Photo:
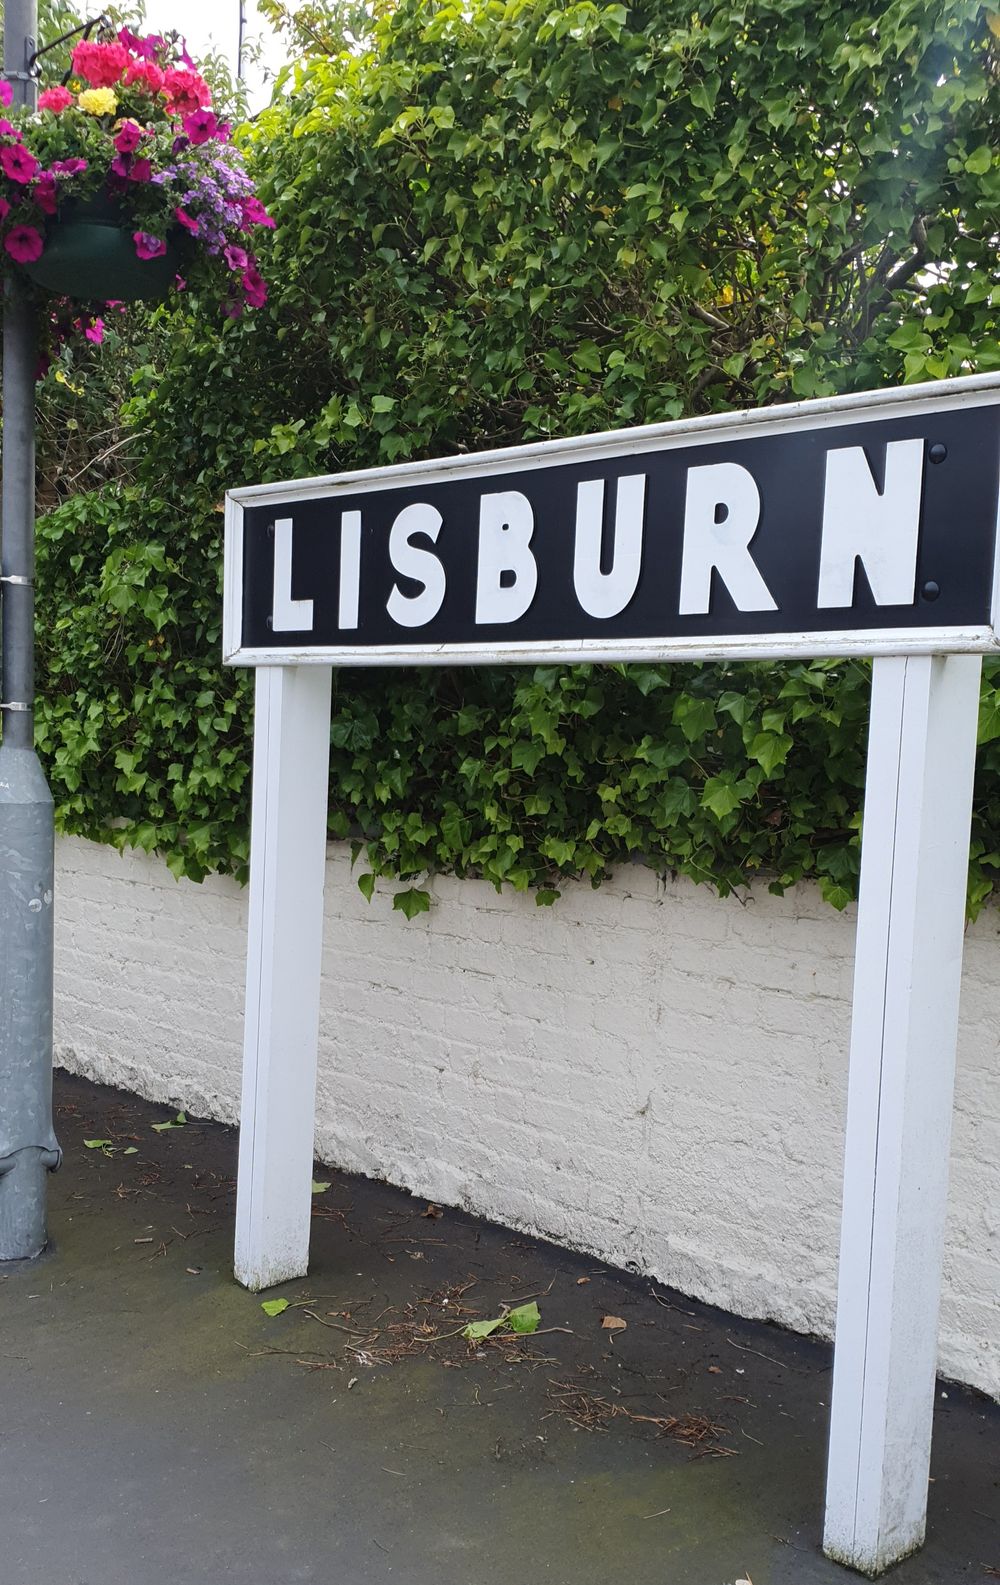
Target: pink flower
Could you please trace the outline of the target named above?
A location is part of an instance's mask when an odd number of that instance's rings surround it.
[[[4,199],[0,198],[0,220],[6,219],[7,216],[10,212],[10,204]]]
[[[102,319],[97,317],[85,328],[84,332],[85,338],[97,345],[102,344],[104,328]]]
[[[166,242],[148,233],[137,231],[132,235],[138,257],[143,260],[149,260],[163,256],[167,250]]]
[[[152,174],[152,166],[150,160],[146,158],[138,158],[133,160],[128,173],[128,179],[134,182],[150,182]]]
[[[27,185],[32,181],[39,167],[39,162],[29,151],[19,144],[0,147],[0,166],[9,179],[20,184]]]
[[[227,245],[224,250],[224,258],[229,268],[234,271],[242,271],[247,269],[250,261],[246,250],[236,245]]]
[[[11,122],[5,118],[0,118],[0,135],[13,137],[20,141],[21,135]]]
[[[57,209],[57,197],[56,180],[52,173],[43,171],[32,188],[32,197],[37,206],[45,214],[50,216],[55,214]]]
[[[74,73],[96,88],[113,86],[118,84],[129,63],[128,50],[120,43],[101,44],[85,40],[75,46],[72,55],[72,66]]]
[[[138,147],[144,134],[138,124],[131,120],[124,120],[113,141],[115,149],[122,154],[132,154]]]
[[[242,202],[242,210],[244,225],[259,225],[269,228],[274,228],[275,222],[269,215],[261,202],[255,197],[249,197]]]
[[[129,165],[128,158],[123,155],[117,155],[111,162],[110,169],[113,174],[123,180],[128,179],[129,169]]]
[[[179,207],[175,209],[175,217],[178,222],[193,235],[198,236],[200,228],[198,220],[192,217],[182,208]]]
[[[43,91],[39,98],[38,105],[39,110],[49,110],[56,114],[60,114],[73,103],[73,96],[68,89],[61,85],[57,85]]]
[[[51,170],[56,173],[68,175],[80,174],[87,169],[87,161],[81,158],[74,157],[68,159],[53,162]]]
[[[169,113],[183,115],[190,114],[210,104],[211,94],[208,85],[197,72],[182,68],[174,68],[165,72],[163,89],[166,99],[166,107]]]
[[[0,79],[0,105],[7,107],[12,103],[13,95],[12,85],[7,81]]]
[[[223,306],[222,312],[225,316],[234,319],[241,317],[243,312],[243,308],[241,304],[233,300],[229,300]]]
[[[267,299],[267,289],[265,281],[252,263],[244,272],[242,278],[242,284],[246,301],[251,307],[258,308],[263,306]]]
[[[125,82],[127,86],[141,86],[153,94],[159,93],[164,85],[164,74],[160,67],[150,60],[144,59],[131,62],[126,71]]]
[[[196,146],[208,142],[216,133],[218,126],[217,117],[208,109],[199,109],[185,117],[183,121],[184,130],[190,140],[191,144]]]
[[[35,261],[41,256],[43,249],[43,242],[41,234],[35,227],[23,224],[13,227],[4,239],[4,248],[15,261],[22,264]]]
[[[186,279],[177,274],[174,282],[175,286],[178,291],[185,291],[187,284]]]

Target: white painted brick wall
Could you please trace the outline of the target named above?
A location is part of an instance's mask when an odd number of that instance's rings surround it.
[[[600,889],[571,885],[552,910],[474,881],[436,880],[432,912],[408,923],[379,895],[370,907],[357,890],[344,845],[330,848],[317,1129],[319,1157],[629,1266],[728,1309],[829,1336],[833,1320],[854,925],[804,886],[780,900],[761,890],[749,904],[631,868]],[[71,1070],[232,1123],[238,1116],[246,897],[227,879],[177,883],[158,860],[63,838],[57,846],[56,1033],[58,1060]],[[1000,1192],[1000,911],[990,909],[967,936],[941,1352],[944,1372],[1000,1397]]]

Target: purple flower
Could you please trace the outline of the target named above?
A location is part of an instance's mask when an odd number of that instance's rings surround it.
[[[227,266],[234,271],[241,271],[246,270],[249,264],[249,257],[246,250],[234,244],[224,247],[224,256]]]
[[[150,260],[163,256],[167,250],[166,242],[148,233],[137,231],[132,234],[137,256],[143,260]]]

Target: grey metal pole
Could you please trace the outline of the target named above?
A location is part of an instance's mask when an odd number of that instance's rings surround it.
[[[60,1160],[52,1122],[52,1024],[54,847],[52,798],[34,748],[34,421],[36,341],[32,308],[21,286],[12,282],[4,298],[3,323],[2,541],[0,547],[2,638],[0,777],[0,1262],[35,1257],[46,1245],[46,1175]],[[15,104],[34,106],[38,94],[30,69],[37,28],[36,0],[6,0],[4,19],[4,74],[12,84]]]

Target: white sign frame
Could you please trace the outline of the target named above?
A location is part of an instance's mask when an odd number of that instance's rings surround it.
[[[307,1273],[326,847],[332,666],[484,662],[757,659],[854,654],[874,657],[847,1113],[842,1228],[824,1547],[830,1557],[872,1576],[920,1547],[925,1529],[973,780],[982,655],[999,648],[994,628],[724,637],[695,643],[524,646],[441,645],[427,652],[410,648],[243,651],[240,642],[242,512],[247,505],[378,487],[394,477],[441,479],[468,468],[485,477],[529,456],[550,460],[554,448],[579,460],[657,440],[666,446],[817,424],[1000,401],[1000,375],[829,399],[489,454],[230,492],[226,505],[225,659],[256,667],[249,942],[235,1260],[236,1279],[255,1291]],[[991,610],[996,624],[999,556],[995,555]]]

